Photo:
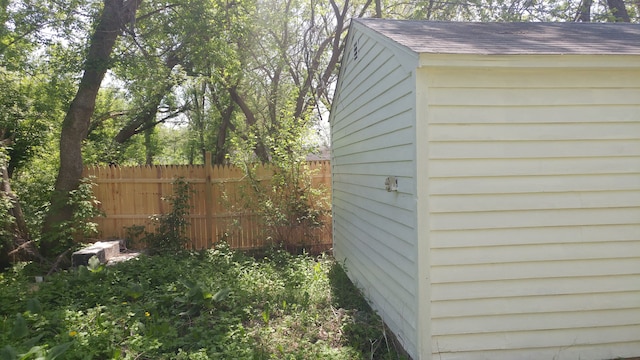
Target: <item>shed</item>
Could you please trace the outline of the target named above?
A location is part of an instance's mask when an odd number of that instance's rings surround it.
[[[413,359],[605,359],[640,356],[640,25],[593,23],[470,23],[356,19],[351,22],[331,112],[334,254]]]

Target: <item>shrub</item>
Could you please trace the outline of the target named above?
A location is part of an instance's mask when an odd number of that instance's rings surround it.
[[[146,233],[143,239],[146,244],[149,251],[153,253],[174,253],[184,249],[189,240],[186,233],[188,222],[186,218],[189,214],[190,209],[189,200],[191,192],[191,186],[182,178],[178,178],[173,183],[173,195],[162,199],[171,203],[171,210],[168,214],[155,215],[150,219],[156,226],[154,233]]]
[[[93,193],[94,181],[94,177],[90,177],[81,179],[77,189],[70,191],[67,201],[72,209],[72,218],[55,225],[54,230],[46,234],[40,234],[45,238],[41,238],[40,241],[46,241],[54,245],[50,252],[51,255],[60,255],[77,246],[79,241],[92,237],[98,234],[98,224],[92,221],[95,217],[105,215],[98,206],[100,202],[96,198]]]
[[[249,180],[249,186],[243,189],[244,208],[257,213],[265,227],[265,236],[271,239],[273,243],[293,252],[300,252],[301,243],[309,244],[318,239],[318,231],[323,225],[330,212],[326,189],[312,186],[313,171],[306,160],[306,155],[313,150],[305,144],[305,132],[308,128],[292,119],[283,119],[273,135],[267,136],[264,142],[271,150],[268,168],[272,172],[270,180],[262,180],[256,170],[260,166],[250,154],[256,142],[249,141],[237,145],[242,149],[234,154],[231,159],[234,164],[242,169]]]

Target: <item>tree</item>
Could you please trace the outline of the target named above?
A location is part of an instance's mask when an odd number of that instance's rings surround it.
[[[122,144],[138,134],[148,136],[151,129],[194,109],[196,105],[195,98],[183,94],[193,93],[192,84],[203,84],[218,69],[222,68],[224,72],[229,72],[229,62],[223,54],[227,54],[228,39],[233,38],[229,33],[241,31],[248,19],[247,15],[252,11],[252,1],[226,1],[218,0],[208,1],[174,0],[169,2],[147,2],[141,10],[142,14],[137,20],[137,27],[141,30],[141,34],[132,33],[122,44],[121,56],[123,60],[115,69],[115,73],[127,82],[134,99],[134,105],[128,122],[114,138],[116,143]],[[195,111],[202,111],[207,104]]]
[[[72,190],[77,189],[81,178],[83,164],[82,157],[82,142],[86,138],[95,106],[96,97],[105,75],[111,64],[111,55],[116,41],[120,33],[124,30],[125,26],[134,24],[136,10],[140,4],[141,0],[104,0],[104,5],[94,31],[89,40],[89,46],[84,65],[84,72],[75,97],[71,103],[62,125],[62,131],[60,137],[60,165],[54,191],[51,197],[51,206],[43,226],[43,236],[40,249],[42,254],[46,256],[54,255],[59,250],[59,245],[67,246],[66,240],[58,238],[54,233],[61,224],[72,219],[73,209],[69,202],[69,195]]]
[[[547,0],[454,0],[450,1],[440,0],[409,0],[411,1],[393,2],[387,3],[383,8],[382,15],[386,18],[402,18],[456,21],[580,21],[584,22],[593,21],[627,21],[628,11],[623,0],[606,1],[602,0],[571,0],[567,1]]]
[[[12,191],[11,179],[15,170],[24,166],[33,158],[36,150],[46,141],[47,125],[42,116],[47,114],[41,105],[39,107],[33,100],[36,96],[34,89],[36,85],[32,79],[24,80],[19,79],[18,75],[2,69],[0,73],[0,89],[3,95],[0,99],[0,202],[5,206],[7,223],[0,227],[0,234],[5,229],[6,240],[5,249],[30,241],[29,233],[17,195]]]
[[[293,119],[298,127],[309,127],[314,119],[319,119],[328,108],[332,85],[335,81],[337,65],[343,50],[347,18],[364,16],[372,1],[340,4],[334,0],[328,2],[312,0],[308,1],[286,0],[277,2],[259,1],[257,12],[259,16],[255,22],[249,42],[242,38],[236,42],[243,69],[248,69],[238,83],[228,86],[229,95],[245,117],[245,124],[235,130],[241,138],[252,143],[259,161],[269,162],[273,145],[278,142],[280,125]]]
[[[49,34],[50,27],[67,25],[77,27],[73,14],[78,13],[67,11],[77,2],[51,2],[45,1],[20,0],[0,2],[0,9],[0,93],[0,203],[4,205],[0,211],[1,222],[0,229],[0,254],[6,255],[13,249],[33,250],[31,239],[32,230],[29,225],[34,221],[28,221],[14,186],[15,174],[28,168],[33,161],[46,151],[55,131],[60,108],[67,100],[67,78],[52,69],[60,63],[55,55],[56,40]],[[40,193],[46,188],[42,185]]]
[[[625,4],[623,0],[607,0],[608,7],[614,22],[629,22],[631,21]]]

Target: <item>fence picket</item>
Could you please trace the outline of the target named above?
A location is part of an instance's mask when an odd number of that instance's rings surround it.
[[[191,241],[186,248],[197,249],[209,248],[223,238],[234,248],[247,250],[263,248],[270,245],[256,213],[247,212],[243,206],[247,194],[242,195],[249,183],[241,169],[227,165],[203,166],[166,166],[162,165],[124,167],[112,166],[91,166],[84,169],[84,176],[95,176],[94,194],[100,203],[100,207],[106,216],[93,219],[98,225],[101,238],[116,238],[123,239],[127,236],[126,229],[134,225],[145,226],[147,231],[154,231],[149,219],[152,215],[164,213],[171,210],[169,204],[161,199],[173,194],[172,184],[175,179],[181,177],[192,186],[193,192],[191,197],[188,233]],[[319,251],[330,249],[332,243],[331,226],[327,225],[320,228],[306,231],[314,234],[302,241],[302,246]],[[314,187],[322,187],[331,192],[331,178],[329,161],[314,161],[307,164],[313,171],[312,183]],[[267,166],[259,166],[256,170],[257,177],[264,181],[270,181],[273,171]],[[145,244],[133,243],[132,247],[141,247]],[[331,219],[324,219],[329,224]]]

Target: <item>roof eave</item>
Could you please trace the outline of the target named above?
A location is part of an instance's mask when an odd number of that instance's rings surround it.
[[[640,69],[640,62],[637,55],[631,54],[542,54],[538,53],[532,54],[523,53],[513,54],[480,54],[476,53],[472,54],[460,53],[419,53],[419,67],[516,67],[539,68],[560,68],[564,67],[579,68],[636,68]]]

